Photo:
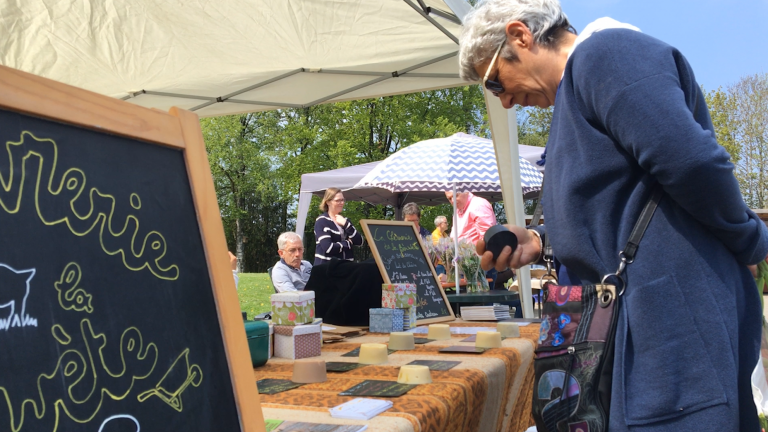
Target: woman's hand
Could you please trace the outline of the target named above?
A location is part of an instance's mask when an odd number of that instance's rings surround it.
[[[339,214],[337,214],[334,219],[335,219],[335,221],[339,226],[344,227],[347,221],[347,219],[341,215]]]
[[[756,279],[757,279],[757,272],[758,264],[754,264],[756,265],[748,265],[748,268],[752,274],[753,278]],[[767,263],[768,263],[768,257],[766,257],[764,261]]]
[[[508,246],[504,247],[497,260],[494,261],[492,252],[485,250],[485,244],[482,238],[476,243],[476,251],[481,257],[481,267],[486,271],[494,268],[498,271],[502,271],[508,268],[517,269],[523,266],[531,264],[541,255],[541,244],[537,236],[532,233],[526,228],[512,225],[505,225],[505,227],[515,234],[518,240],[518,245],[514,251]]]

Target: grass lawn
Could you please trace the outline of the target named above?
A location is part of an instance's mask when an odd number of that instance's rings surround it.
[[[267,273],[242,273],[239,275],[238,294],[241,310],[247,312],[248,319],[252,319],[255,315],[271,310],[270,295],[274,293],[269,277]]]

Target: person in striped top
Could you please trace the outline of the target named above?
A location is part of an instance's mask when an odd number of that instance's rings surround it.
[[[353,246],[363,245],[363,236],[358,232],[350,221],[341,215],[345,201],[343,194],[340,189],[331,187],[327,189],[319,207],[324,212],[316,220],[314,229],[316,240],[316,247],[314,265],[316,266],[327,262],[334,258],[353,261]]]

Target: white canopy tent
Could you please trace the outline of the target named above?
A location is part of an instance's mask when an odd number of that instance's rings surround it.
[[[0,43],[0,64],[140,105],[165,111],[174,106],[194,111],[204,117],[293,107],[298,108],[325,103],[407,93],[465,85],[458,76],[457,49],[460,19],[470,9],[465,0],[244,0],[139,2],[131,0],[94,1],[82,0],[26,0],[22,2],[0,2],[0,24],[5,36]],[[519,180],[515,110],[504,112],[496,98],[486,99],[493,134],[507,213],[518,224],[524,224]],[[524,275],[521,284],[524,314],[533,316],[529,286]]]

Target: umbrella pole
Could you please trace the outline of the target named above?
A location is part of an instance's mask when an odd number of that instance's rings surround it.
[[[452,201],[453,205],[453,221],[454,243],[455,250],[454,259],[454,265],[456,288],[456,293],[459,294],[460,292],[460,285],[458,259],[459,255],[458,250],[458,245],[457,206],[457,197],[456,186],[455,181],[452,185],[453,199]]]

